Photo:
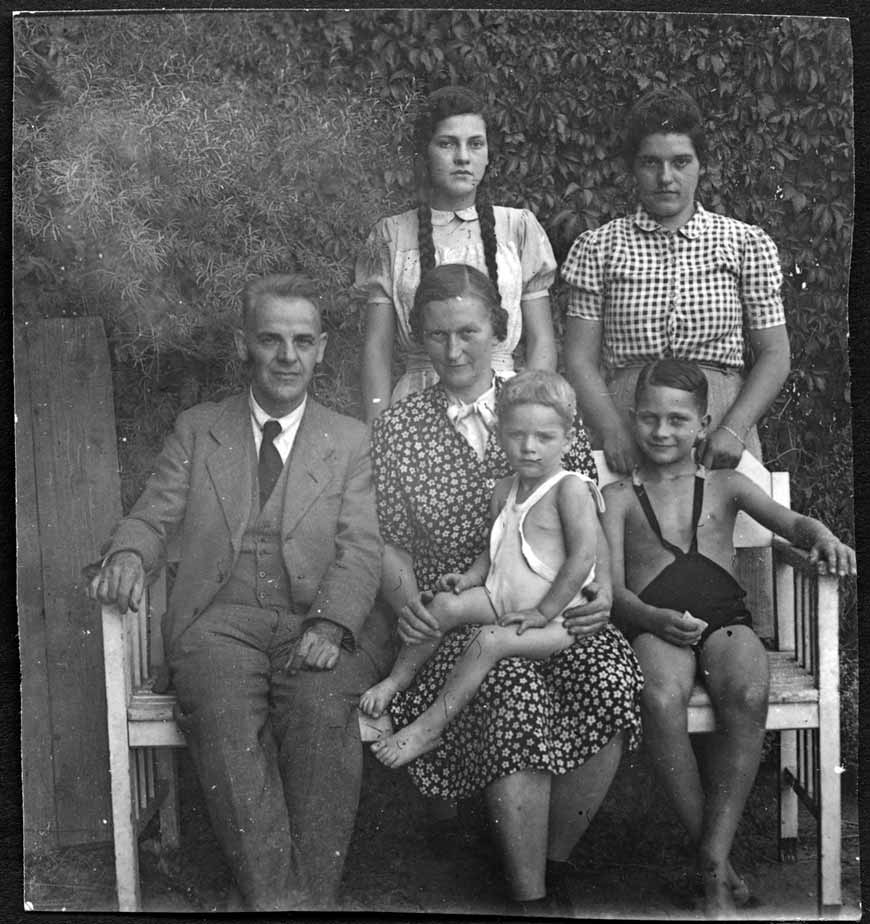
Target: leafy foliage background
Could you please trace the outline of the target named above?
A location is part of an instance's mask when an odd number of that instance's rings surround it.
[[[633,207],[632,186],[617,152],[623,115],[638,94],[654,85],[681,85],[696,98],[706,118],[711,154],[698,191],[704,206],[762,226],[777,242],[785,276],[784,293],[794,370],[761,429],[767,460],[792,474],[793,507],[822,519],[845,539],[853,542],[847,302],[853,211],[853,152],[851,46],[847,21],[821,18],[605,12],[367,10],[20,17],[14,21],[15,83],[13,131],[14,291],[16,320],[83,313],[104,318],[112,352],[125,510],[138,494],[163,437],[180,408],[237,388],[240,375],[229,337],[243,284],[252,274],[296,268],[323,282],[330,345],[314,389],[326,404],[358,414],[362,313],[350,290],[353,260],[374,220],[412,204],[411,111],[418,96],[450,81],[472,84],[488,101],[496,150],[491,172],[497,202],[533,209],[547,230],[560,259],[578,232],[603,223]],[[844,699],[857,703],[855,596],[850,586],[842,622]],[[858,716],[845,710],[845,751],[854,764]],[[554,297],[558,328],[565,295],[557,286]]]

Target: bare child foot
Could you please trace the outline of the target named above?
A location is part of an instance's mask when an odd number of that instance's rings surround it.
[[[360,699],[359,707],[362,712],[374,718],[380,718],[401,688],[397,682],[389,676],[363,693]]]
[[[752,898],[750,889],[747,883],[734,869],[729,859],[726,864],[726,880],[731,890],[734,903],[737,908],[741,908],[747,905]],[[697,893],[703,895],[705,892],[704,882],[702,873],[699,868],[696,874],[696,878],[695,882]]]
[[[719,920],[733,918],[737,912],[733,889],[729,874],[729,864],[719,866],[708,865],[701,873],[704,890],[704,911],[706,919]]]
[[[437,732],[418,725],[415,722],[396,733],[387,737],[372,743],[371,749],[375,756],[387,767],[395,768],[405,765],[423,754],[437,747],[441,739]]]

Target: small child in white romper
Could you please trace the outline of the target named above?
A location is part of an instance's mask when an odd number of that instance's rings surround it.
[[[399,767],[437,746],[446,724],[473,698],[492,666],[505,657],[546,658],[570,646],[575,640],[562,624],[564,611],[583,602],[581,590],[594,579],[599,529],[597,517],[605,508],[598,486],[583,474],[563,470],[561,460],[571,441],[576,405],[572,387],[556,372],[525,371],[503,383],[497,404],[498,436],[515,474],[496,483],[490,508],[493,519],[489,546],[464,574],[444,574],[435,586],[440,593],[422,595],[422,601],[444,631],[473,623],[482,626],[452,669],[438,698],[413,723],[372,743],[373,753],[388,766]],[[437,646],[438,640],[402,647],[390,675],[361,697],[360,710],[376,719],[382,715],[397,692],[406,688]]]

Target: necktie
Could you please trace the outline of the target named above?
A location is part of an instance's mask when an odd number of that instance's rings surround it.
[[[283,462],[279,452],[272,441],[282,430],[280,423],[276,420],[268,420],[263,427],[263,434],[259,454],[258,476],[259,480],[260,502],[261,509],[265,504],[271,494],[283,468]]]

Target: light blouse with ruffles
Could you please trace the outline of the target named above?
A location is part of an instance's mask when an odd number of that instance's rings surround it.
[[[417,209],[378,220],[357,260],[355,283],[357,290],[363,292],[368,303],[392,304],[395,310],[398,344],[405,357],[406,372],[393,392],[392,402],[436,383],[437,376],[421,346],[414,340],[409,321],[410,312],[420,279],[420,262]],[[496,253],[501,301],[508,314],[508,337],[494,348],[492,366],[496,372],[513,372],[513,354],[522,334],[522,303],[546,296],[555,279],[556,261],[545,231],[532,213],[524,209],[493,206],[497,247]],[[476,206],[454,212],[432,209],[432,231],[436,265],[447,263],[464,263],[487,273],[481,230]]]

